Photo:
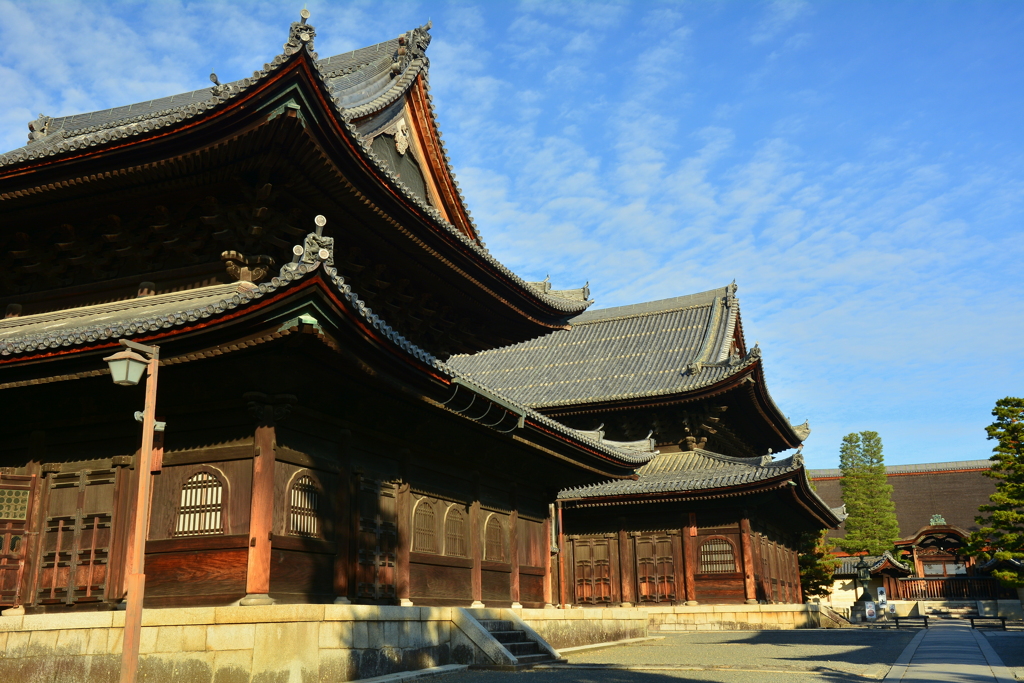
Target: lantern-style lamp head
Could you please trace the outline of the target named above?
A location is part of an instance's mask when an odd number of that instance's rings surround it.
[[[137,385],[148,365],[149,361],[141,355],[130,350],[126,349],[103,359],[108,363],[114,384],[129,386]]]
[[[870,576],[870,567],[862,557],[855,566],[855,568],[857,571],[858,578],[862,581],[869,581],[871,577]]]

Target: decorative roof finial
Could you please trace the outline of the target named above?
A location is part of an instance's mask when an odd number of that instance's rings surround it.
[[[300,12],[300,22],[293,22],[290,26],[290,31],[288,40],[284,45],[284,51],[286,55],[293,55],[305,46],[309,53],[315,58],[314,47],[314,40],[316,33],[315,28],[307,23],[310,13],[307,9],[303,8]]]
[[[219,81],[219,79],[216,73],[211,73],[209,77],[211,81],[212,82],[217,86],[221,85]]]
[[[52,119],[44,114],[40,113],[38,118],[27,125],[30,131],[28,138],[30,142],[44,138],[48,134],[48,130]]]
[[[314,222],[316,226],[315,231],[318,236],[322,236],[324,228],[326,224],[326,217],[322,215],[318,215],[314,218]]]

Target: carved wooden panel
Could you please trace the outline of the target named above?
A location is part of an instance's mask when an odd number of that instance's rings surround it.
[[[5,606],[21,604],[21,593],[26,561],[27,533],[31,524],[30,514],[36,493],[37,476],[0,474],[0,604]]]
[[[634,554],[636,566],[637,594],[639,602],[670,602],[676,600],[675,571],[672,545],[670,537],[666,535],[636,535],[634,539]]]
[[[463,567],[421,564],[413,562],[410,568],[410,595],[413,601],[426,599],[460,601],[472,602],[471,587],[471,567]]]
[[[396,492],[393,484],[364,479],[360,482],[358,494],[359,534],[357,541],[357,562],[356,593],[357,598],[368,601],[392,601],[396,598],[395,573],[397,538],[396,511]]]
[[[574,539],[573,544],[573,553],[575,565],[575,603],[580,604],[610,604],[612,600],[612,575],[610,542],[606,539]]]
[[[481,571],[482,589],[482,598],[485,603],[502,602],[511,602],[511,573],[508,571],[495,571],[485,569]]]
[[[36,585],[36,602],[44,604],[90,602],[102,600],[105,596],[112,522],[115,469],[53,473],[45,481],[48,491],[46,515],[38,565],[38,579]]]

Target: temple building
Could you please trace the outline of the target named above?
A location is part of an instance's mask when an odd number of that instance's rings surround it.
[[[124,601],[136,489],[150,476],[152,491],[145,557],[146,607],[314,602],[524,607],[664,602],[800,602],[796,539],[803,530],[837,526],[842,516],[811,491],[799,453],[775,461],[773,454],[799,447],[810,428],[790,425],[767,391],[759,348],[745,346],[735,285],[688,297],[589,312],[589,288],[552,290],[550,284],[525,282],[489,254],[458,188],[435,119],[428,83],[429,24],[377,45],[323,59],[314,50],[316,30],[304,20],[292,24],[284,51],[248,78],[144,103],[29,123],[29,144],[0,156],[0,420],[0,607],[23,606],[28,612],[115,608]],[[114,386],[104,361],[124,340],[159,348],[156,447],[151,471],[136,470],[143,389]]]

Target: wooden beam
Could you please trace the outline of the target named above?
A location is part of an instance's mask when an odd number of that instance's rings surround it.
[[[620,522],[620,529],[618,533],[619,560],[620,566],[620,592],[621,606],[627,607],[636,602],[635,591],[635,559],[631,540]]]
[[[482,531],[480,527],[481,516],[481,508],[479,500],[474,500],[469,509],[470,517],[470,553],[473,564],[471,571],[471,593],[474,606],[482,606],[482,558],[481,535]]]
[[[412,500],[410,486],[407,482],[403,482],[397,489],[396,493],[397,521],[397,546],[395,575],[396,573],[396,595],[401,606],[413,606],[410,597],[410,552],[412,541],[411,532],[412,510]]]
[[[695,513],[689,512],[682,539],[684,564],[684,596],[687,605],[697,605],[695,585],[695,565],[697,561],[697,525]]]
[[[271,539],[274,503],[274,481],[275,465],[276,429],[272,424],[257,426],[254,437],[254,451],[250,516],[249,544],[246,580],[246,593],[251,605],[254,596],[268,596],[270,589]]]
[[[746,604],[757,604],[756,589],[754,579],[754,567],[750,536],[751,532],[749,518],[745,512],[740,520],[740,533],[742,570],[744,574],[744,595]]]

